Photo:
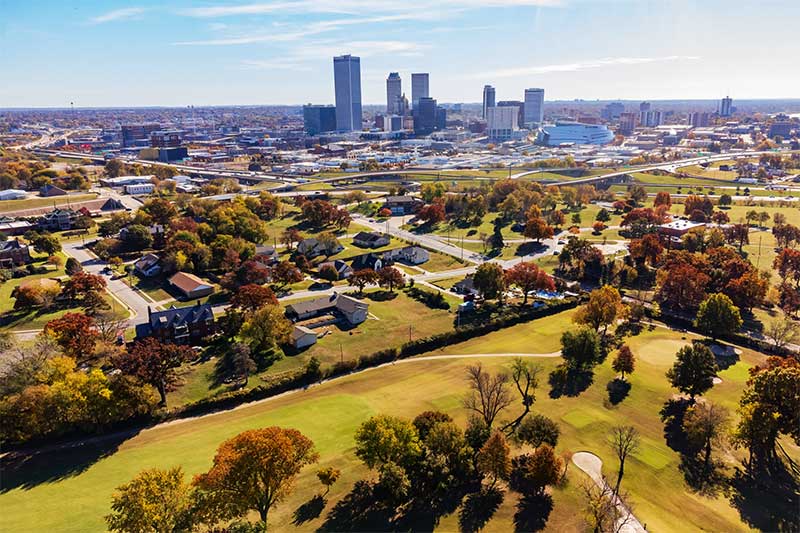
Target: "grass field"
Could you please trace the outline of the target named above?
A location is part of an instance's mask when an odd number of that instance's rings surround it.
[[[88,201],[97,198],[97,195],[93,193],[85,194],[69,194],[64,196],[46,197],[34,197],[17,200],[6,200],[0,201],[0,213],[4,212],[17,211],[26,209],[30,209]]]
[[[105,528],[101,517],[108,512],[112,490],[144,468],[181,466],[189,476],[209,468],[215,449],[222,441],[246,429],[275,425],[298,428],[312,439],[321,455],[320,464],[302,471],[294,493],[270,513],[270,527],[275,531],[293,530],[293,512],[321,489],[315,475],[317,466],[332,466],[342,470],[342,477],[329,494],[321,517],[302,524],[297,530],[312,531],[318,528],[333,505],[346,495],[356,480],[371,476],[353,454],[353,434],[361,422],[378,413],[411,417],[426,409],[446,410],[462,425],[467,417],[460,403],[465,391],[464,367],[476,359],[447,359],[409,362],[360,373],[313,388],[227,412],[152,428],[121,442],[106,442],[102,448],[87,446],[37,457],[16,470],[6,470],[0,504],[4,510],[3,529],[10,531],[98,531]],[[541,384],[533,411],[545,414],[559,423],[562,433],[556,452],[589,450],[602,457],[606,476],[613,476],[617,464],[605,438],[612,425],[633,424],[642,435],[642,448],[628,461],[622,487],[629,492],[637,517],[652,531],[748,531],[756,525],[743,522],[739,512],[725,496],[706,497],[689,491],[678,469],[679,455],[666,445],[658,412],[672,393],[663,374],[683,340],[680,333],[658,329],[629,340],[638,360],[629,396],[616,406],[607,401],[606,384],[614,377],[609,360],[596,369],[592,385],[577,397],[550,398],[546,383]],[[567,487],[553,490],[554,506],[545,531],[582,531],[580,485],[587,479],[572,465],[569,470]],[[743,389],[747,368],[763,360],[760,355],[745,351],[738,363],[720,373],[723,382],[706,395],[712,402],[732,407]],[[486,527],[485,531],[511,531],[516,496],[506,491],[505,500]],[[452,531],[459,529],[456,513],[443,517],[437,530]],[[489,369],[507,368],[511,359],[495,358],[482,360]],[[543,351],[539,340],[531,337],[526,351]],[[546,373],[558,363],[558,359],[539,359]],[[507,349],[513,347],[501,339],[490,342],[492,348]],[[757,507],[770,504],[765,500],[745,504]],[[519,408],[515,405],[504,417],[513,417]]]

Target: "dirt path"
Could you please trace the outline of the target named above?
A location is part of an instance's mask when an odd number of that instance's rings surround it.
[[[572,458],[573,463],[581,470],[589,476],[599,488],[609,487],[605,479],[602,474],[602,460],[597,456],[589,452],[582,451],[574,454]],[[619,533],[647,533],[644,527],[628,509],[621,500],[617,499],[617,505],[623,517],[619,521],[626,520],[626,522],[618,526]]]

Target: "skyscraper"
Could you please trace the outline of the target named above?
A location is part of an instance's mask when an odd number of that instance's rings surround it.
[[[518,108],[518,126],[523,129],[524,125],[524,102],[520,101],[500,101],[495,105],[498,107],[508,107],[512,106]]]
[[[397,72],[391,72],[386,80],[387,96],[387,114],[400,114],[400,99],[402,95],[402,80]]]
[[[518,108],[514,106],[506,106],[502,107],[489,107],[487,110],[487,134],[490,140],[497,141],[506,141],[512,138],[514,134],[518,129]]]
[[[412,73],[412,108],[416,110],[420,99],[429,97],[429,73]]]
[[[719,116],[723,117],[728,117],[732,116],[732,99],[728,96],[727,96],[721,100]]]
[[[336,112],[336,108],[331,105],[316,105],[308,104],[303,107],[304,129],[308,135],[316,135],[323,132],[335,131],[337,129]]]
[[[428,135],[433,132],[437,125],[436,121],[437,103],[435,99],[428,97],[421,97],[418,102],[413,111],[414,115],[414,132],[418,135]]]
[[[483,99],[482,114],[482,118],[487,119],[487,108],[491,107],[495,107],[495,94],[496,96],[495,88],[490,85],[485,85],[483,89]]]
[[[334,57],[334,71],[336,114],[336,129],[342,131],[362,130],[362,117],[360,71],[360,58],[348,54]]]
[[[525,126],[530,128],[540,125],[543,121],[544,88],[531,88],[524,91],[524,117]]]

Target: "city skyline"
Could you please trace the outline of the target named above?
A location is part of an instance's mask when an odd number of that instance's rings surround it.
[[[434,7],[416,0],[400,7],[388,2],[343,1],[335,3],[295,1],[254,3],[201,3],[180,1],[173,5],[144,1],[110,8],[99,1],[68,5],[46,1],[35,5],[9,4],[0,23],[0,65],[10,81],[0,86],[0,107],[75,107],[300,104],[306,102],[333,103],[330,57],[348,54],[362,58],[363,104],[376,105],[386,101],[386,74],[396,71],[408,84],[412,72],[430,72],[430,93],[441,102],[480,102],[484,84],[495,86],[498,100],[520,99],[526,87],[546,87],[548,100],[592,99],[713,99],[790,98],[800,81],[785,60],[800,53],[800,44],[789,41],[767,54],[751,43],[790,33],[800,10],[794,2],[779,0],[770,4],[781,17],[771,17],[757,6],[742,4],[734,9],[722,1],[662,3],[627,0],[493,0],[489,2],[445,2]],[[647,27],[647,39],[636,38],[636,32],[624,28]],[[497,40],[498,30],[509,37]],[[758,70],[757,78],[746,73]],[[71,76],[79,68],[81,76]]]

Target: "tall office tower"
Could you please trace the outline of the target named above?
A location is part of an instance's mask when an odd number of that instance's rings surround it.
[[[304,128],[305,132],[309,135],[316,135],[320,133],[334,131],[337,129],[336,108],[331,105],[315,105],[309,104],[303,106]]]
[[[487,133],[490,140],[497,141],[505,141],[513,138],[513,132],[518,131],[518,108],[514,106],[506,106],[502,107],[491,107],[487,109]]]
[[[397,114],[401,116],[405,116],[409,114],[409,102],[407,98],[403,92],[398,101],[398,107]]]
[[[414,132],[418,135],[428,135],[433,132],[436,127],[436,119],[437,103],[435,99],[428,97],[421,97],[418,102],[413,111],[414,117]]]
[[[732,116],[732,99],[728,96],[727,96],[721,100],[719,116],[723,117],[728,117]]]
[[[524,122],[526,127],[535,127],[539,125],[543,122],[544,89],[538,88],[525,89],[524,96]]]
[[[429,97],[429,73],[412,73],[412,107],[415,111],[420,99]]]
[[[483,99],[482,114],[482,118],[486,119],[487,115],[487,109],[490,107],[495,107],[495,94],[496,96],[495,88],[490,85],[485,85],[483,89]]]
[[[362,129],[362,116],[360,70],[360,58],[348,54],[334,57],[334,70],[336,117],[336,129],[342,131],[358,131]]]
[[[387,96],[387,114],[399,114],[400,100],[402,93],[402,80],[397,72],[393,72],[388,75],[386,82]]]
[[[619,118],[624,111],[624,105],[620,102],[611,102],[604,107],[601,111],[601,118],[608,120],[613,120]]]
[[[636,125],[636,121],[637,115],[633,112],[624,112],[626,113],[621,113],[620,118],[619,131],[624,135],[628,135],[632,133],[635,129]]]
[[[643,111],[640,111],[639,118],[640,125],[647,127],[656,127],[661,125],[663,121],[663,113],[660,111],[647,110]]]
[[[687,124],[688,124],[694,127],[705,127],[709,126],[710,122],[710,116],[708,112],[690,112],[687,118]]]
[[[446,129],[447,125],[447,109],[441,106],[436,106],[435,125],[435,129],[441,131]]]
[[[641,102],[639,108],[640,106],[640,113],[643,113],[651,110],[651,104],[648,102]]]
[[[518,126],[523,129],[524,125],[524,102],[520,101],[500,101],[495,104],[499,107],[517,107],[519,111],[518,112]]]

